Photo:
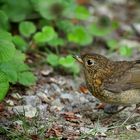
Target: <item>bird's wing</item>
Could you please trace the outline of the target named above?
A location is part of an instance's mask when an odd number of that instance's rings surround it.
[[[114,92],[119,93],[119,92],[131,89],[137,89],[139,88],[140,90],[140,63],[135,63],[131,65],[126,63],[126,64],[121,67],[118,64],[118,70],[117,67],[115,67],[116,71],[114,69],[114,72],[109,78],[104,81],[103,86],[104,89]]]

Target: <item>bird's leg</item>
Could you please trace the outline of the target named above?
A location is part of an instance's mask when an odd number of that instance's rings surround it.
[[[120,112],[126,108],[128,107],[126,106],[123,107],[114,113],[115,114],[119,113]]]
[[[106,104],[104,108],[104,112],[108,114],[113,114],[117,112],[118,110],[118,105]]]
[[[132,113],[131,113],[127,119],[123,122],[121,126],[122,126],[131,118],[129,117],[133,117],[132,116],[140,106],[140,104],[136,104],[136,106]]]
[[[116,112],[112,112],[112,113],[108,119],[107,118],[106,123],[110,122],[110,121],[114,115],[115,115],[125,109],[127,106],[125,106],[123,107],[117,111]]]

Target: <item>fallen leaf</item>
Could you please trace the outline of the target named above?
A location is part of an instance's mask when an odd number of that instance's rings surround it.
[[[65,112],[60,114],[64,116],[63,117],[68,121],[73,122],[78,122],[80,118],[77,116],[75,116],[77,115],[72,112]]]
[[[3,107],[5,107],[3,103],[0,103],[0,112],[2,112],[6,109]]]
[[[81,84],[79,88],[80,92],[85,93],[83,94],[88,94],[89,92],[89,91],[85,85],[83,84]]]
[[[62,136],[63,129],[62,126],[57,125],[53,125],[55,126],[51,126],[53,127],[51,128],[47,131],[46,137],[49,138],[50,136],[54,136],[58,137]]]
[[[99,103],[99,105],[94,108],[97,109],[104,109],[104,108],[106,105],[106,103]]]
[[[34,140],[39,140],[39,137],[36,135],[31,135],[31,139]]]

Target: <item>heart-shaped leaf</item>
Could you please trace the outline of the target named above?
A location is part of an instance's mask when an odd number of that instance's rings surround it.
[[[19,26],[19,30],[22,35],[26,37],[30,37],[32,33],[33,34],[36,30],[36,25],[35,27],[34,23],[28,21],[24,21],[20,23]]]

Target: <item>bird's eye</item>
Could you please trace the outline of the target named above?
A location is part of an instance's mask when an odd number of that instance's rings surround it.
[[[94,61],[90,59],[88,60],[87,61],[87,65],[91,66],[92,65],[94,64]]]

